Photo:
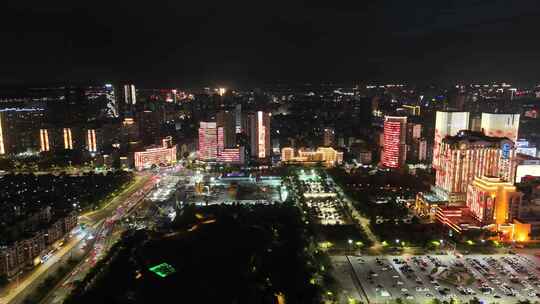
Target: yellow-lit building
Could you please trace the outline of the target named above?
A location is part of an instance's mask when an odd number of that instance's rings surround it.
[[[310,150],[298,150],[298,156],[295,156],[295,150],[290,147],[283,147],[281,153],[282,162],[287,163],[295,163],[306,164],[321,163],[327,167],[333,167],[342,163],[343,161],[343,152],[338,151],[333,148],[329,147],[318,147],[316,151]]]
[[[503,234],[503,238],[516,240],[516,237],[523,238],[524,231],[530,231],[530,225],[521,223],[517,219],[522,198],[522,193],[518,191],[512,183],[503,181],[498,177],[491,177],[484,176],[480,177],[475,177],[473,181],[468,187],[467,200],[466,204],[474,218],[475,218],[484,226],[492,225],[493,229]]]

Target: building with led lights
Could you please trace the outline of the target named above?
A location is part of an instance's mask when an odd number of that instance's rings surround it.
[[[484,176],[475,178],[468,188],[467,201],[467,206],[474,217],[480,222],[482,227],[487,227],[501,234],[501,239],[506,240],[529,241],[530,226],[520,221],[518,217],[520,212],[521,203],[523,194],[517,190],[512,183],[503,181],[497,177],[491,177]]]
[[[518,138],[518,134],[520,118],[520,114],[502,114],[482,113],[481,122],[481,128],[486,135],[493,137],[504,137],[508,138],[514,142],[516,142]]]
[[[511,140],[504,138],[490,137],[478,132],[468,131],[462,131],[455,136],[448,136],[441,141],[440,148],[440,162],[436,172],[436,180],[434,190],[438,196],[445,200],[452,202],[465,201],[466,194],[468,185],[472,182],[475,177],[484,176],[496,176],[505,181],[513,181],[516,173],[516,164],[514,144]]]
[[[503,181],[498,177],[491,177],[483,176],[481,177],[475,177],[473,181],[468,187],[467,198],[466,205],[478,221],[483,225],[495,224],[499,225],[507,223],[518,217],[522,197],[522,193],[517,190],[513,183]]]
[[[49,134],[49,130],[47,129],[41,129],[39,130],[40,144],[40,152],[46,152],[50,151],[51,148],[50,147]]]
[[[94,153],[98,152],[98,145],[96,133],[96,129],[89,129],[87,130],[86,131],[86,148],[88,152]]]
[[[251,152],[251,157],[258,159],[265,159],[269,157],[271,152],[270,131],[270,120],[271,114],[267,112],[258,111],[254,113],[250,113],[248,117],[249,133],[248,132]]]
[[[221,150],[217,157],[217,161],[221,163],[230,164],[244,164],[245,162],[245,149],[242,145],[241,147],[231,148],[225,148]]]
[[[166,138],[162,140],[162,146],[153,146],[149,147],[143,151],[135,152],[134,155],[134,161],[136,170],[141,170],[150,168],[153,166],[170,165],[176,163],[176,145],[173,145],[170,138]]]
[[[62,129],[63,143],[63,148],[66,150],[72,150],[73,148],[73,137],[72,128],[64,128]]]
[[[209,161],[217,159],[218,151],[218,133],[217,126],[216,122],[200,122],[199,134],[198,153],[198,159],[204,161]]]
[[[316,151],[311,150],[307,150],[299,149],[297,157],[295,154],[295,150],[290,147],[284,147],[281,151],[281,160],[283,163],[306,164],[311,164],[322,163],[326,167],[333,167],[342,164],[343,160],[343,152],[338,151],[333,148],[329,147],[318,147]]]
[[[406,154],[407,150],[406,143],[406,139],[407,117],[398,117],[386,116],[385,118],[383,136],[383,145],[381,159],[381,165],[390,168],[398,168],[404,165],[406,160]]]
[[[448,136],[453,136],[457,135],[460,130],[469,130],[469,112],[458,112],[436,111],[435,130],[435,134],[433,150],[433,168],[437,170],[440,166],[440,146],[443,139]]]

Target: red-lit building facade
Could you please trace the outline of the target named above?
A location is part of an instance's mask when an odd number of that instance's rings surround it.
[[[439,166],[436,171],[436,180],[434,189],[439,196],[451,202],[462,201],[464,203],[468,185],[473,181],[474,177],[486,175],[499,177],[505,181],[509,181],[514,180],[516,165],[514,145],[512,141],[506,138],[500,138],[485,136],[483,133],[470,131],[461,131],[458,135],[444,138],[440,146],[440,161]]]
[[[406,156],[406,135],[407,117],[400,117],[386,116],[384,124],[383,142],[383,146],[381,158],[381,165],[390,168],[398,168],[405,164]]]

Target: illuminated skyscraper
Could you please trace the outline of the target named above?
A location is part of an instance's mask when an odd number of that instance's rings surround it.
[[[325,127],[327,128],[324,128],[323,139],[323,145],[329,147],[334,145],[335,143],[335,132],[334,128],[329,127]]]
[[[124,103],[130,105],[135,105],[137,100],[136,99],[136,90],[134,85],[132,84],[128,84],[123,86],[124,98]]]
[[[381,160],[382,165],[389,168],[398,168],[405,164],[406,156],[406,133],[407,117],[398,117],[386,116],[384,124],[384,139]]]
[[[433,150],[433,168],[436,169],[440,167],[440,146],[443,139],[447,136],[453,136],[457,135],[460,130],[469,130],[469,112],[450,112],[436,111],[435,134]]]
[[[440,197],[451,202],[460,201],[464,202],[468,185],[472,182],[475,177],[484,176],[494,176],[499,177],[504,181],[513,181],[515,177],[516,166],[514,145],[512,141],[504,138],[490,137],[478,132],[466,131],[461,131],[458,135],[444,138],[440,146],[440,165],[436,171],[436,181],[434,189]]]
[[[494,137],[506,137],[515,142],[516,142],[518,138],[518,134],[520,118],[520,114],[502,114],[482,113],[481,124],[481,128],[486,135]]]
[[[205,161],[216,160],[218,155],[218,133],[217,126],[216,122],[200,122],[199,135],[199,143],[198,158]]]
[[[86,143],[86,147],[89,152],[93,153],[97,152],[98,148],[97,141],[96,130],[94,129],[89,129],[87,130]]]
[[[262,159],[266,158],[270,156],[271,149],[270,138],[270,118],[271,114],[266,112],[258,111],[249,115],[249,136],[251,152],[251,156],[257,158]]]
[[[519,215],[519,207],[521,203],[522,193],[518,192],[515,186],[510,182],[505,182],[497,177],[489,177],[483,176],[481,177],[475,177],[472,183],[468,186],[467,201],[467,205],[474,217],[482,223],[482,225],[495,224],[500,225],[510,222]]]
[[[73,148],[73,147],[72,128],[63,128],[63,140],[64,146],[63,144],[64,149],[68,150],[72,150]]]
[[[43,152],[50,151],[49,132],[49,130],[47,129],[40,129],[40,152]]]
[[[238,133],[242,133],[243,129],[242,109],[242,105],[241,104],[237,104],[235,107],[235,132]]]

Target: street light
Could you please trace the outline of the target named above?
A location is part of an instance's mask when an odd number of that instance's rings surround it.
[[[352,239],[348,239],[349,251],[351,251],[351,246],[353,242],[353,240]]]

